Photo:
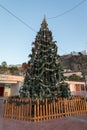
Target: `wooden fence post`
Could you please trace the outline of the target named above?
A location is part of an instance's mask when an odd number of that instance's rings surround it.
[[[48,119],[48,101],[46,97],[46,119]]]

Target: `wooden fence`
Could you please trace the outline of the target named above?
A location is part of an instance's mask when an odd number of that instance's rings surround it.
[[[59,98],[51,99],[53,98],[45,99],[41,99],[35,100],[23,98],[24,99],[14,98],[7,98],[4,105],[4,112],[3,116],[7,118],[17,119],[20,120],[37,121],[51,119],[60,117],[76,115],[80,115],[86,113],[87,113],[87,103],[85,98],[83,97],[74,97],[71,99],[65,99]]]

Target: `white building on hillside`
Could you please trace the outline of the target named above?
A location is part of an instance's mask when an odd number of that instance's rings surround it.
[[[87,50],[85,50],[81,52],[83,55],[87,55]]]
[[[19,90],[22,84],[23,84],[24,78],[23,76],[19,76],[7,75],[0,74],[0,97],[14,96],[19,95]]]

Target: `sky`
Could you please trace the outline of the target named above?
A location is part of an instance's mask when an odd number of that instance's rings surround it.
[[[17,64],[21,64],[28,61],[29,60],[28,55],[32,53],[31,51],[32,47],[32,42],[34,42],[36,35],[39,30],[41,26],[42,21],[45,14],[49,29],[50,30],[52,31],[53,41],[57,41],[58,53],[60,55],[64,55],[69,54],[74,51],[79,52],[80,52],[87,49],[87,0],[0,0],[0,65],[3,61],[7,61],[7,65]]]

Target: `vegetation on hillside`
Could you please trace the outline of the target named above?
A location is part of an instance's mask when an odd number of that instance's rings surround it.
[[[73,72],[77,72],[80,71],[86,73],[87,73],[87,55],[73,55],[72,54],[68,55],[60,56],[61,61],[63,69],[69,70]]]

